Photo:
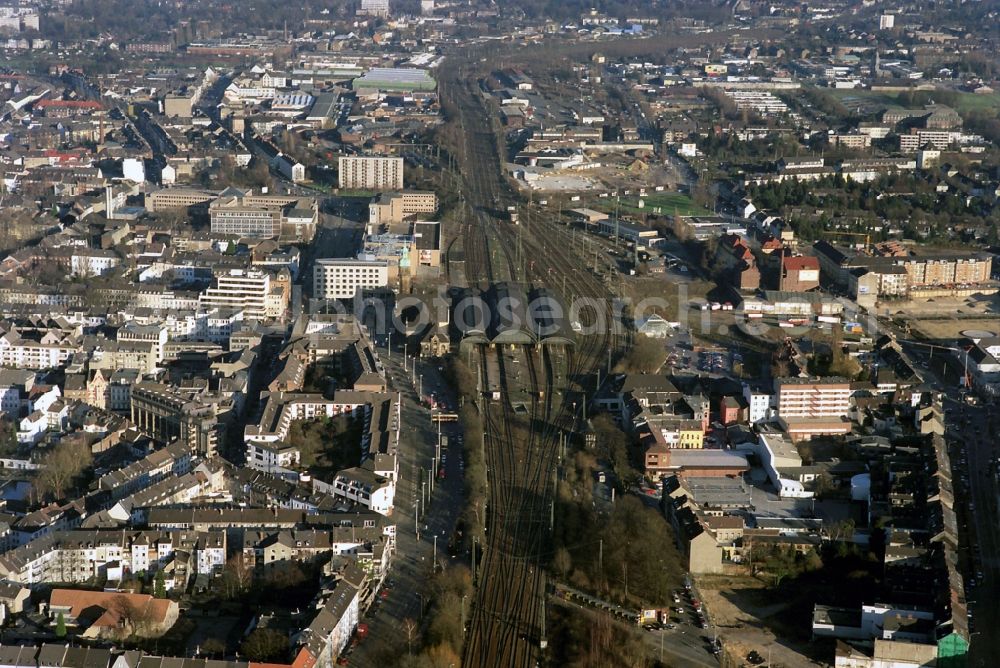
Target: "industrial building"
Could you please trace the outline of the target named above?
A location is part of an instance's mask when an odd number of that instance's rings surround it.
[[[437,83],[426,70],[414,68],[373,68],[361,77],[354,80],[353,87],[355,91],[367,89],[392,92],[415,92],[420,91],[427,92],[436,90]]]

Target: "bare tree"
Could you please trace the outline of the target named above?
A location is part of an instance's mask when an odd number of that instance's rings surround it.
[[[143,636],[149,633],[154,622],[152,606],[152,601],[144,599],[140,602],[127,595],[120,595],[112,598],[107,609],[119,617],[122,636],[126,638],[136,636]]]
[[[253,577],[253,564],[249,563],[241,550],[227,561],[223,570],[223,586],[226,597],[232,600],[237,598],[249,590]]]
[[[408,649],[408,655],[412,655],[412,642],[414,634],[417,629],[417,624],[412,618],[407,618],[403,620],[403,627],[406,633]]]
[[[62,441],[42,458],[42,468],[36,479],[35,484],[39,487],[38,492],[39,497],[51,496],[60,500],[70,488],[75,478],[92,465],[93,456],[89,446],[81,441]]]

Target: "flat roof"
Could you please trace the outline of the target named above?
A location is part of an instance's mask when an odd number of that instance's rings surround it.
[[[362,76],[354,79],[354,88],[377,88],[386,86],[397,87],[410,87],[420,89],[436,87],[436,83],[426,70],[415,68],[372,68]]]
[[[746,455],[735,451],[712,449],[690,449],[676,448],[671,450],[670,457],[670,467],[690,468],[749,468]],[[685,478],[689,480],[698,480],[698,478]]]
[[[750,491],[741,479],[734,478],[710,476],[709,477],[683,476],[682,487],[689,492],[694,502],[701,507],[748,507],[751,503],[751,495]]]

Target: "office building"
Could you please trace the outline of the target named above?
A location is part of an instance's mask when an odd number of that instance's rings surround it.
[[[417,191],[403,191],[392,193],[385,193],[373,199],[369,205],[369,234],[374,233],[379,227],[389,225],[401,223],[408,217],[424,214],[433,215],[438,209],[438,200],[435,192]]]
[[[314,297],[318,299],[350,299],[355,297],[357,292],[387,287],[389,278],[389,262],[382,260],[333,259],[321,259],[316,261],[314,272]]]

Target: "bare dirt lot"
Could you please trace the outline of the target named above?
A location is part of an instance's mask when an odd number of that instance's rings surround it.
[[[738,665],[754,649],[765,659],[770,655],[770,666],[789,668],[805,666],[825,666],[830,664],[817,657],[832,656],[825,648],[811,643],[809,637],[810,609],[804,617],[801,602],[787,598],[778,597],[759,580],[748,576],[698,576],[696,583],[712,622],[718,629],[728,660],[724,665]]]
[[[994,295],[963,298],[936,298],[906,302],[895,309],[894,317],[909,322],[913,334],[919,338],[943,340],[958,338],[964,330],[982,330],[994,332],[1000,331],[1000,297]]]

